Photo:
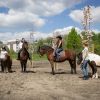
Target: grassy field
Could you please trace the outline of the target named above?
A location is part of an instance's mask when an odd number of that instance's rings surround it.
[[[46,55],[45,55],[41,57],[37,54],[35,53],[31,55],[32,59],[32,60],[37,61],[43,60],[47,60],[47,59]],[[13,54],[10,53],[11,58],[13,59],[17,59],[17,53],[11,53]]]

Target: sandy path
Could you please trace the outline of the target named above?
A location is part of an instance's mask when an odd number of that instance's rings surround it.
[[[51,74],[51,69],[49,64],[47,61],[39,62],[34,62],[33,66],[30,66],[29,62],[28,65],[28,69],[26,69],[30,72],[26,73],[21,73],[20,70],[19,62],[15,61],[14,60],[13,66],[13,70],[16,72],[10,73],[0,73],[0,100],[100,100],[100,79],[90,79],[85,81],[78,77],[82,76],[81,75],[81,72],[79,67],[77,68],[78,74],[76,75],[71,75],[70,72],[70,68],[68,63],[66,63],[58,64],[57,71],[60,74],[52,75]],[[98,69],[98,73],[100,74],[100,69]],[[34,71],[36,72],[33,72]]]

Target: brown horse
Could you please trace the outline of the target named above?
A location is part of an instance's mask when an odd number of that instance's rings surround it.
[[[26,72],[27,60],[30,59],[28,51],[27,52],[28,47],[28,43],[26,42],[25,41],[20,52],[20,62],[22,70],[20,71],[25,72]]]
[[[1,64],[1,72],[7,72],[7,68],[8,70],[8,72],[12,72],[12,67],[11,69],[12,64],[12,60],[8,54],[6,54],[5,57],[5,59],[2,59],[0,60]]]
[[[71,67],[71,72],[73,75],[73,71],[76,75],[76,53],[75,52],[71,50],[66,50],[62,52],[64,53],[61,53],[59,60],[60,61],[56,61],[56,60],[53,53],[54,53],[54,49],[52,47],[44,45],[44,46],[39,47],[38,49],[38,53],[42,56],[45,54],[46,54],[49,61],[51,65],[52,71],[53,76],[55,74],[54,67],[54,63],[56,62],[60,62],[58,63],[63,62],[67,60],[68,60]]]

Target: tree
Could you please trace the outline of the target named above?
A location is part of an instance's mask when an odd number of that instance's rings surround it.
[[[81,39],[79,35],[78,35],[76,30],[74,29],[76,28],[72,28],[71,31],[72,32],[69,32],[67,40],[67,48],[72,49],[76,51],[80,51],[81,47],[82,49]]]
[[[97,34],[93,33],[93,37],[92,38],[94,45],[94,53],[99,54],[100,56],[100,33]]]
[[[52,45],[52,39],[53,38],[49,37],[45,39],[44,38],[44,43],[50,46]]]

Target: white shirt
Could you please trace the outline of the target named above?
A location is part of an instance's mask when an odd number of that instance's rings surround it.
[[[52,43],[52,48],[55,50],[57,46],[56,45],[55,43]]]
[[[1,59],[5,59],[5,55],[9,53],[6,51],[1,51],[0,57]]]
[[[23,44],[21,41],[19,44],[19,49],[21,49]]]
[[[88,60],[88,56],[89,50],[88,52],[88,47],[85,47],[82,52],[83,60]]]

